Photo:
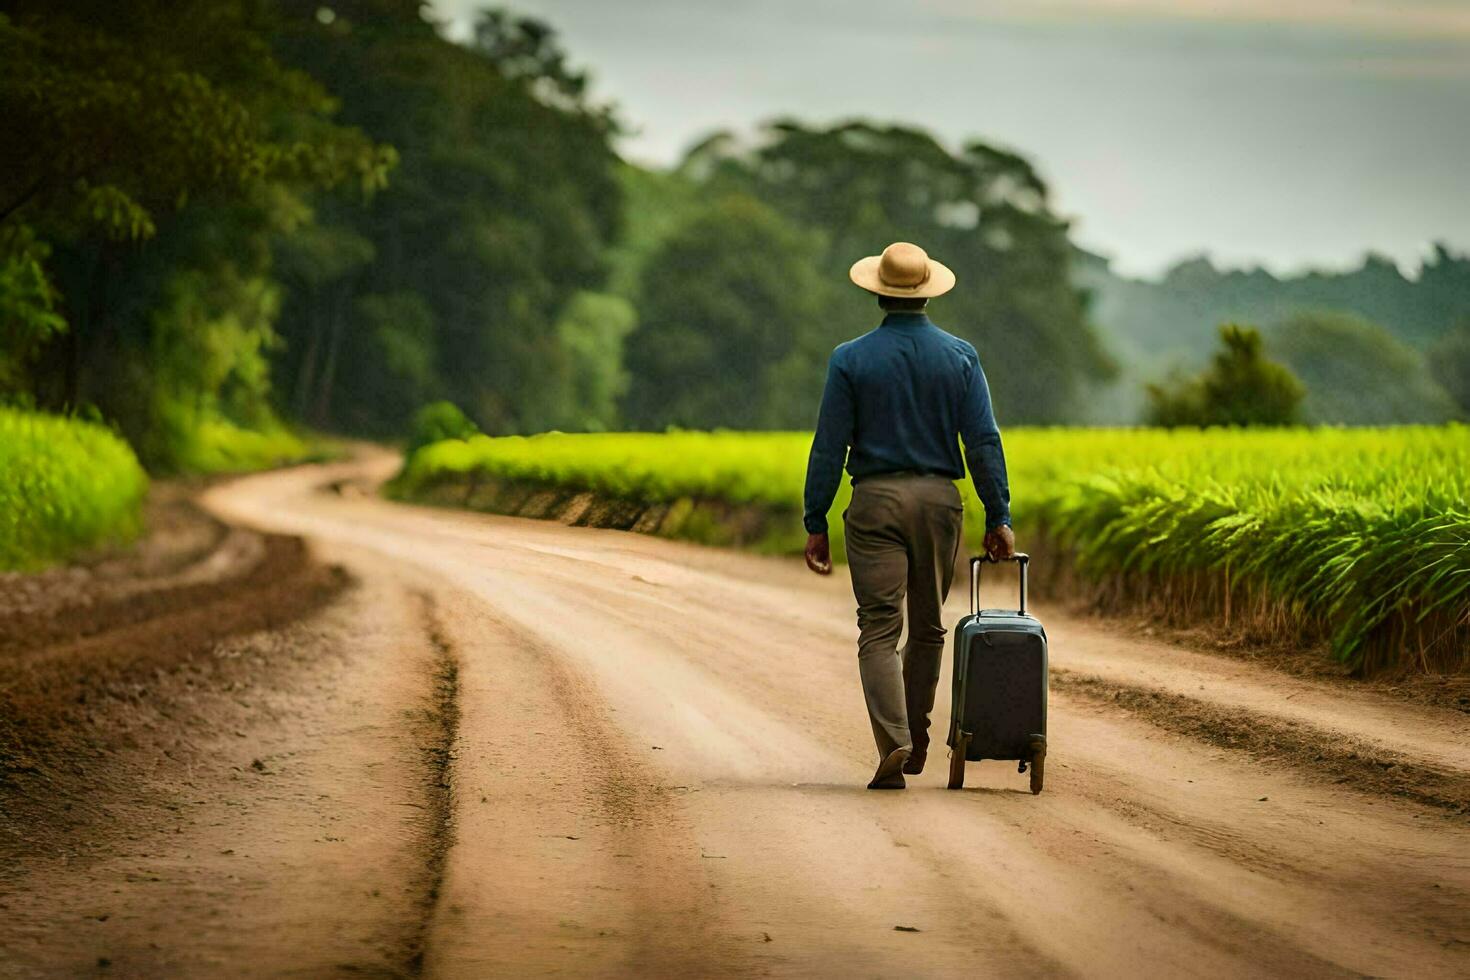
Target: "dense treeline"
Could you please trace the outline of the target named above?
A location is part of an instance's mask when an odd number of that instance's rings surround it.
[[[200,434],[274,428],[278,417],[326,428],[381,435],[399,432],[418,405],[441,397],[459,404],[489,433],[638,426],[803,425],[812,416],[828,351],[878,320],[876,309],[844,281],[850,261],[900,237],[923,241],[973,285],[945,304],[942,321],[990,351],[994,385],[1012,420],[1057,421],[1076,411],[1081,391],[1111,369],[1067,276],[1067,226],[1048,209],[1046,189],[1024,159],[975,142],[953,153],[921,131],[856,123],[821,129],[775,123],[747,150],[726,133],[703,142],[674,174],[649,173],[619,162],[612,148],[619,127],[544,25],[494,10],[480,13],[467,43],[449,42],[416,0],[160,2],[9,3],[0,22],[0,106],[21,138],[6,142],[0,205],[0,274],[6,283],[0,374],[5,400],[60,411],[98,412],[121,427],[153,467],[187,467],[211,456]]]
[[[332,99],[316,81],[276,60],[266,42],[279,20],[272,7],[248,2],[9,2],[0,18],[0,108],[8,133],[0,148],[0,381],[8,401],[67,411],[100,411],[121,426],[151,463],[183,466],[200,453],[199,433],[221,431],[217,423],[271,427],[269,359],[282,292],[271,275],[271,238],[310,220],[305,196],[328,187],[359,197],[382,187],[393,162],[392,150],[331,119]]]
[[[670,172],[645,171],[617,159],[617,115],[588,96],[587,83],[546,25],[496,10],[480,12],[467,41],[450,41],[419,0],[6,0],[0,13],[0,295],[0,402],[106,418],[126,435],[153,469],[208,469],[291,455],[281,422],[380,436],[398,434],[424,402],[452,400],[488,433],[717,426],[803,427],[812,420],[830,348],[879,321],[875,304],[845,281],[848,264],[896,239],[917,240],[957,271],[962,287],[935,304],[934,318],[981,348],[1002,421],[1046,423],[1106,418],[1110,378],[1134,391],[1134,421],[1147,371],[1171,348],[1200,360],[1221,317],[1266,325],[1300,306],[1339,306],[1386,325],[1332,322],[1266,335],[1266,349],[1305,380],[1304,417],[1333,421],[1433,420],[1466,404],[1470,319],[1463,328],[1468,261],[1441,251],[1415,283],[1370,263],[1355,279],[1271,280],[1257,305],[1238,301],[1258,279],[1187,266],[1148,288],[1084,269],[1039,175],[1023,156],[977,141],[950,148],[919,129],[856,121],[821,127],[781,120],[747,136],[711,135]],[[1418,372],[1408,385],[1390,373],[1392,390],[1416,395],[1350,420],[1331,353],[1350,344],[1358,363]],[[1435,344],[1431,378],[1422,353]]]
[[[491,432],[582,426],[605,405],[593,394],[605,351],[597,318],[628,320],[630,315],[596,293],[606,279],[605,257],[623,214],[610,140],[615,127],[608,112],[585,101],[585,79],[568,68],[554,38],[539,25],[498,12],[481,13],[469,45],[450,44],[421,15],[417,2],[337,4],[329,24],[313,16],[319,3],[283,2],[292,15],[275,45],[282,58],[321,81],[342,100],[339,118],[400,149],[401,160],[386,189],[360,208],[331,201],[321,210],[317,234],[283,249],[282,277],[293,286],[280,328],[286,342],[282,378],[293,414],[315,424],[376,433],[398,432],[413,409],[426,399],[445,396],[463,405]]]
[[[188,466],[199,456],[198,433],[272,427],[281,413],[319,426],[380,434],[397,432],[421,401],[446,396],[465,404],[493,432],[587,423],[586,403],[608,411],[603,365],[609,322],[627,332],[632,316],[617,300],[595,295],[621,215],[610,115],[584,102],[584,79],[567,68],[552,36],[537,23],[487,11],[468,46],[446,41],[417,0],[364,0],[327,6],[290,0],[165,3],[11,3],[0,21],[0,107],[20,138],[6,141],[0,192],[0,275],[5,282],[0,378],[7,400],[62,411],[98,411],[121,426],[154,467]]]
[[[1470,256],[1436,244],[1416,275],[1406,275],[1387,259],[1369,254],[1356,269],[1340,272],[1314,271],[1279,277],[1263,269],[1221,270],[1203,256],[1178,263],[1156,281],[1120,277],[1098,256],[1078,252],[1073,276],[1092,296],[1092,312],[1106,343],[1125,367],[1109,405],[1111,421],[1134,419],[1143,382],[1156,381],[1165,373],[1201,366],[1211,354],[1221,321],[1251,324],[1263,329],[1267,351],[1297,373],[1308,389],[1301,415],[1304,421],[1347,424],[1433,422],[1470,414]]]
[[[1056,422],[1079,416],[1087,386],[1108,378],[1114,369],[1088,321],[1083,294],[1070,283],[1068,226],[1050,210],[1048,189],[1026,159],[977,141],[952,152],[922,130],[857,122],[816,129],[785,119],[765,128],[752,144],[728,133],[714,134],[691,151],[673,179],[692,183],[709,202],[646,263],[641,286],[645,322],[629,339],[630,421],[647,427],[666,421],[687,425],[712,419],[725,425],[802,426],[811,421],[827,355],[835,344],[875,325],[881,317],[872,299],[846,282],[851,262],[895,240],[916,240],[954,269],[963,287],[934,304],[936,321],[980,347],[997,403],[1009,421]]]

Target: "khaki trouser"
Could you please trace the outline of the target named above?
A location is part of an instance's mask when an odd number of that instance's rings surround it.
[[[844,514],[848,563],[858,608],[860,675],[880,759],[899,748],[911,748],[916,756],[928,753],[930,723],[946,633],[941,608],[951,586],[962,529],[962,504],[954,483],[942,476],[894,475],[869,477],[854,484],[851,504]],[[908,638],[901,652],[897,648],[907,598]]]

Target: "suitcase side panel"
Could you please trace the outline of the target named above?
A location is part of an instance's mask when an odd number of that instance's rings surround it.
[[[1020,759],[1029,756],[1029,738],[1046,733],[1047,691],[1047,647],[1044,629],[1034,618],[1012,614],[998,616],[994,614],[966,617],[956,628],[950,745],[954,744],[957,725],[972,736],[965,756],[972,761],[983,759]]]

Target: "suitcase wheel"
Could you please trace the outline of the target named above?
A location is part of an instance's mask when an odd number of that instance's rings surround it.
[[[967,752],[969,740],[969,735],[960,734],[951,750],[948,788],[954,790],[963,788]]]
[[[1046,745],[1044,740],[1038,739],[1031,742],[1030,775],[1030,789],[1033,795],[1039,794],[1043,789],[1044,769],[1044,762],[1046,755]]]

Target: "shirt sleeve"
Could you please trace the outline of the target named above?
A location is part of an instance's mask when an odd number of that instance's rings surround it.
[[[972,362],[972,372],[962,405],[960,434],[964,444],[965,456],[976,491],[985,509],[987,531],[1011,523],[1009,486],[1001,436],[994,416],[987,382],[977,356]]]
[[[804,495],[804,525],[809,534],[827,533],[828,528],[827,514],[836,496],[854,429],[854,406],[850,382],[840,366],[838,354],[834,352],[830,360],[816,430],[809,456]]]

